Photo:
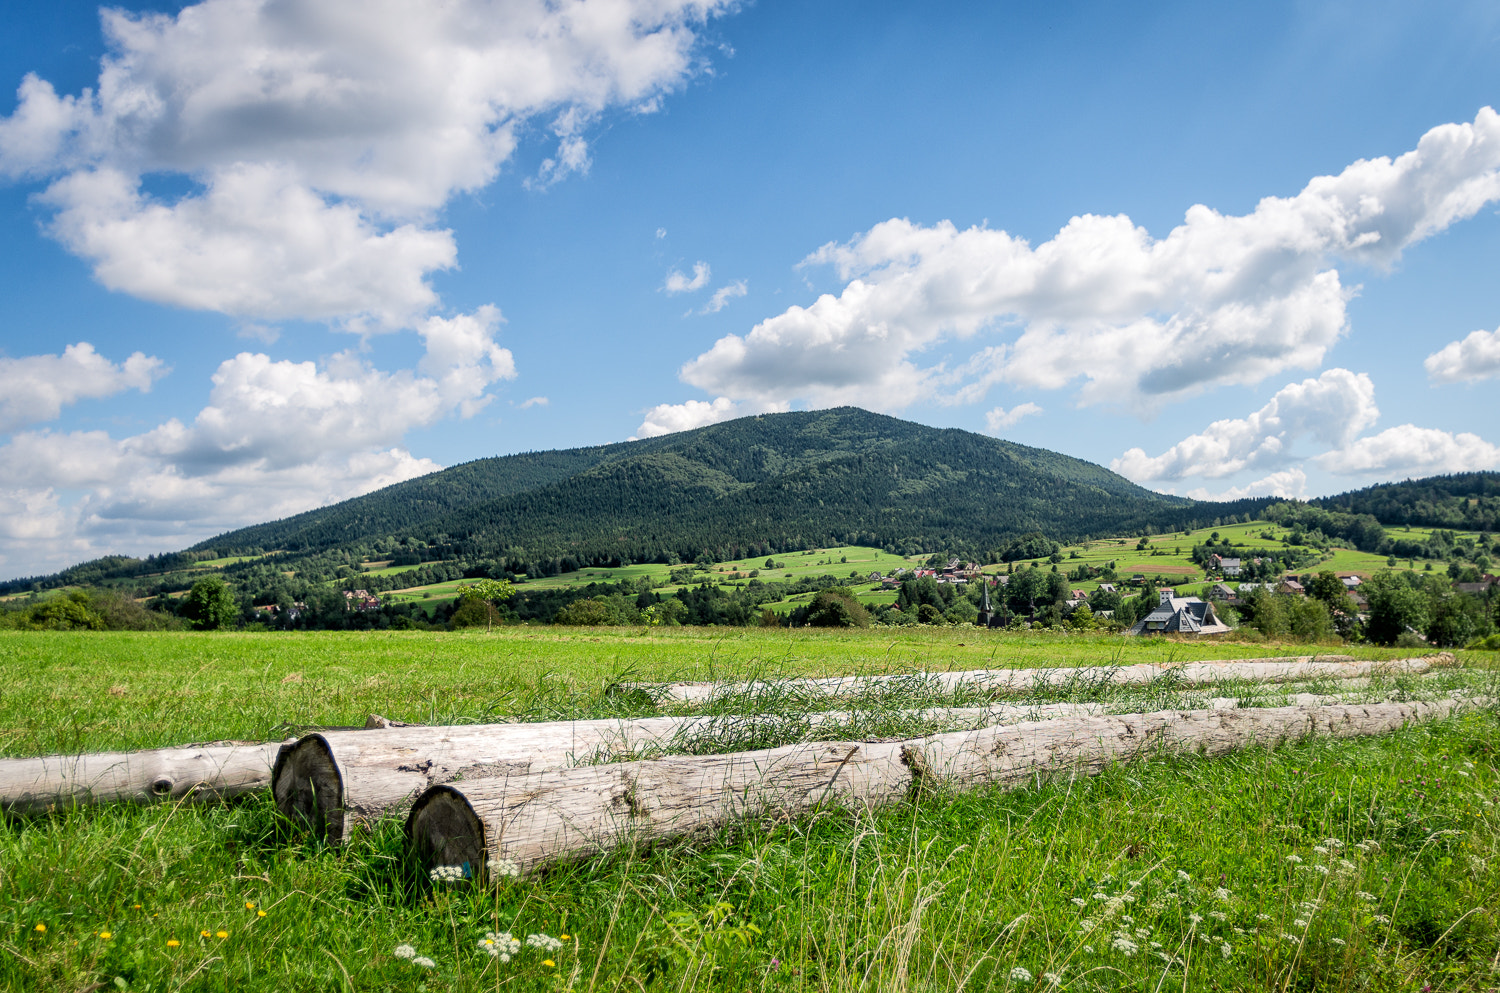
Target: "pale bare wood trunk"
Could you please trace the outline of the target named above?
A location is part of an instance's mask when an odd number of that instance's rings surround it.
[[[688,716],[433,727],[403,726],[373,731],[327,731],[308,735],[283,749],[273,776],[273,792],[280,812],[332,844],[347,841],[355,826],[400,811],[427,788],[451,781],[522,775],[623,759],[654,750],[680,750],[696,735],[708,738],[745,735],[799,721],[809,729],[848,724],[860,716],[843,710],[798,715]],[[929,721],[955,729],[969,729],[1014,722],[1104,714],[1108,705],[1096,703],[1002,704],[969,708],[927,708],[896,712],[885,716]],[[1340,703],[1338,696],[1293,693],[1288,701],[1300,705]],[[1211,709],[1233,709],[1240,705],[1236,698],[1214,698],[1198,704]]]
[[[526,871],[555,860],[594,854],[632,843],[647,843],[716,827],[740,817],[797,816],[827,803],[858,807],[881,805],[905,797],[919,784],[948,784],[963,788],[987,784],[1015,785],[1056,773],[1094,774],[1110,764],[1161,752],[1200,752],[1213,755],[1252,745],[1272,745],[1313,735],[1344,737],[1385,733],[1415,721],[1447,716],[1457,709],[1485,702],[1447,699],[1432,702],[1156,712],[1148,714],[1064,718],[944,734],[901,742],[824,742],[725,755],[666,758],[457,782],[431,787],[416,800],[407,821],[408,839],[429,865],[465,866],[468,873],[482,876],[489,859],[508,859]]]
[[[761,689],[806,697],[844,697],[881,690],[922,689],[932,693],[965,691],[999,695],[1070,686],[1143,685],[1169,678],[1175,686],[1199,686],[1228,681],[1278,682],[1424,673],[1435,665],[1452,664],[1452,654],[1442,653],[1436,656],[1380,662],[1356,661],[1344,656],[1303,656],[1289,659],[1192,662],[1181,664],[1152,663],[1118,667],[1107,666],[955,671],[893,675],[776,680],[759,683],[619,683],[609,688],[613,693],[642,693],[657,702],[699,705]]]
[[[140,802],[163,799],[226,797],[269,787],[273,766],[282,743],[235,742],[138,751],[0,759],[0,805],[12,811],[37,812],[54,807],[122,800]]]

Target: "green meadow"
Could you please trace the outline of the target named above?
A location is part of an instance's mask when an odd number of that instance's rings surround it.
[[[1026,789],[922,794],[899,806],[749,822],[650,850],[609,852],[487,889],[433,883],[408,859],[398,821],[383,822],[338,849],[310,842],[280,821],[268,799],[72,809],[6,820],[0,839],[0,988],[16,990],[734,990],[1481,990],[1495,986],[1500,859],[1496,715],[1485,710],[1378,739],[1321,741],[1209,760],[1181,757],[1122,766],[1094,779],[1039,781]],[[1202,644],[940,628],[879,631],[509,629],[458,634],[362,633],[259,634],[9,633],[0,636],[0,748],[8,756],[287,735],[311,726],[360,724],[368,712],[431,723],[644,713],[602,692],[615,679],[733,678],[1291,655],[1298,646]],[[490,956],[480,943],[503,931],[521,945],[509,963]],[[1362,658],[1397,653],[1354,648]]]

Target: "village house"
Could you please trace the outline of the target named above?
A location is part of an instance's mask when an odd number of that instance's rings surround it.
[[[1276,592],[1287,594],[1299,595],[1305,595],[1306,592],[1301,583],[1294,579],[1288,577],[1281,580],[1276,588]]]
[[[1226,578],[1237,578],[1242,572],[1242,562],[1240,558],[1223,557],[1215,553],[1210,555],[1208,561],[1209,571],[1218,572]]]
[[[365,589],[350,591],[345,591],[344,596],[346,600],[346,605],[351,609],[358,611],[366,611],[379,609],[380,605],[379,598],[371,594]]]
[[[1206,592],[1206,597],[1211,601],[1216,601],[1225,602],[1238,599],[1235,590],[1223,582],[1219,582],[1210,587]]]
[[[1212,604],[1195,597],[1180,598],[1173,597],[1165,600],[1154,610],[1128,631],[1131,635],[1176,633],[1193,634],[1217,634],[1231,631],[1230,627],[1217,617]]]

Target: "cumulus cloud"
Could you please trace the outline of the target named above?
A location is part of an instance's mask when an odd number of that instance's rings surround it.
[[[1403,156],[1356,161],[1337,175],[1315,177],[1294,197],[1266,197],[1248,215],[1226,215],[1201,204],[1190,208],[1181,224],[1159,240],[1124,216],[1076,216],[1050,240],[1035,246],[1004,231],[890,219],[846,243],[829,243],[804,260],[804,265],[832,265],[845,287],[758,323],[747,335],[729,335],[681,368],[683,380],[715,396],[762,403],[861,404],[887,410],[954,387],[943,363],[919,366],[914,359],[942,343],[986,333],[1007,339],[991,348],[985,374],[990,381],[1051,390],[1077,384],[1082,403],[1119,402],[1146,410],[1217,385],[1254,383],[1292,368],[1315,368],[1344,331],[1349,296],[1337,264],[1387,268],[1410,246],[1500,198],[1500,116],[1486,106],[1472,122],[1433,127]]]
[[[0,357],[0,433],[7,433],[25,424],[52,420],[59,416],[63,407],[85,398],[103,398],[130,389],[149,392],[153,382],[168,372],[164,361],[137,351],[118,365],[99,355],[88,341],[66,346],[62,355],[42,355],[13,358]]]
[[[708,263],[700,261],[693,266],[693,275],[689,276],[675,269],[669,271],[662,289],[670,295],[692,292],[700,289],[707,284],[711,276],[711,269]]]
[[[1247,470],[1273,468],[1293,458],[1292,445],[1299,437],[1310,436],[1326,448],[1346,446],[1359,432],[1374,424],[1379,415],[1372,382],[1368,376],[1335,367],[1316,378],[1285,386],[1267,404],[1247,417],[1214,421],[1205,431],[1185,438],[1157,457],[1149,457],[1142,448],[1133,448],[1111,463],[1111,469],[1137,482],[1181,479],[1188,476],[1221,477]]]
[[[1303,499],[1306,495],[1307,475],[1301,468],[1295,468],[1279,471],[1240,487],[1232,487],[1219,493],[1211,493],[1205,488],[1198,488],[1188,491],[1186,495],[1194,500],[1211,501],[1231,501],[1260,496],[1272,496],[1288,499]]]
[[[306,510],[439,469],[435,462],[414,456],[401,445],[405,433],[451,416],[470,417],[489,402],[488,387],[516,376],[513,356],[493,339],[502,317],[488,306],[472,314],[427,318],[417,327],[427,349],[416,369],[387,372],[373,368],[354,352],[339,353],[325,364],[274,360],[263,354],[245,352],[223,362],[214,374],[208,402],[188,424],[173,418],[142,434],[116,440],[103,431],[16,433],[0,451],[7,472],[0,486],[0,507],[31,508],[32,521],[9,521],[10,537],[0,567],[13,574],[38,571],[112,551],[142,551],[178,547],[229,529]],[[68,503],[58,493],[84,490],[84,495]]]
[[[745,296],[748,292],[747,281],[742,279],[721,287],[714,291],[709,301],[700,312],[700,314],[716,313],[722,310],[730,300]]]
[[[986,432],[993,435],[998,434],[1005,428],[1012,426],[1027,416],[1038,415],[1042,413],[1042,408],[1034,402],[1025,402],[1014,407],[1007,411],[1002,407],[996,407],[986,413]]]
[[[649,409],[636,433],[637,438],[649,438],[705,426],[762,411],[745,405],[739,404],[720,396],[711,402],[692,400],[679,404],[661,404]]]
[[[1500,448],[1471,433],[1456,433],[1404,424],[1358,440],[1345,448],[1318,456],[1314,461],[1328,471],[1342,475],[1379,475],[1387,478],[1418,477],[1436,474],[1500,468]]]
[[[356,0],[293,0],[281,3],[204,0],[173,15],[106,8],[101,14],[107,48],[96,86],[65,96],[34,74],[21,80],[15,112],[0,121],[0,175],[53,181],[44,200],[58,211],[50,231],[91,263],[105,285],[156,301],[254,318],[351,318],[362,331],[411,325],[433,306],[428,274],[455,264],[451,233],[430,227],[431,216],[455,194],[483,188],[514,153],[522,127],[546,116],[558,145],[533,181],[542,187],[590,167],[586,129],[611,107],[647,113],[700,68],[698,28],[731,0],[465,0],[437,5],[399,0],[372,7]],[[188,177],[196,187],[181,197],[161,199],[145,193],[141,178],[155,173]]]
[[[1429,378],[1435,383],[1447,383],[1478,380],[1500,376],[1500,328],[1493,332],[1476,330],[1460,341],[1451,342],[1439,351],[1428,356],[1424,362]]]
[[[545,407],[550,404],[549,398],[545,396],[534,396],[529,398],[517,405],[519,409],[527,409],[538,406]]]

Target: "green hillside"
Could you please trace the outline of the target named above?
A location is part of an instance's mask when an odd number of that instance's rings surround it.
[[[1311,501],[1314,505],[1347,513],[1372,515],[1386,526],[1408,526],[1483,531],[1500,529],[1500,472],[1474,472],[1431,477],[1423,479],[1377,485]]]
[[[309,551],[393,537],[448,547],[446,554],[529,563],[567,558],[579,563],[691,559],[705,552],[718,558],[841,542],[907,549],[949,548],[979,551],[1021,531],[1041,530],[1065,538],[1129,529],[1177,518],[1190,502],[1150,492],[1095,464],[959,430],[940,430],[853,408],[763,415],[657,438],[588,449],[511,456],[469,463],[315,512],[222,535],[197,547],[229,554],[255,550]]]

